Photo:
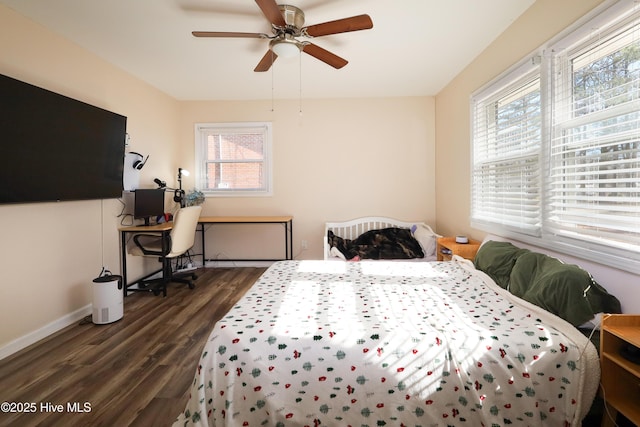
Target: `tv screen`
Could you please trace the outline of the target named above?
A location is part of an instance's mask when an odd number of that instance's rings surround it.
[[[119,198],[123,189],[123,175],[126,129],[126,117],[0,74],[0,143],[2,150],[0,157],[0,203],[17,203]]]

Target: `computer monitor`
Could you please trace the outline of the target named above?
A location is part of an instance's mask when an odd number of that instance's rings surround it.
[[[151,217],[157,217],[164,214],[165,189],[135,189],[134,214],[134,218],[139,219],[144,219],[145,225],[149,225]]]

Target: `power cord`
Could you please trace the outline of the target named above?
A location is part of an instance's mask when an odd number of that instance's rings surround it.
[[[579,361],[582,357],[592,339],[593,336],[596,330],[599,330],[601,323],[601,317],[596,316],[596,318],[597,324],[595,324],[587,338],[588,338],[588,342],[586,344],[583,348],[579,356],[577,357]]]
[[[602,382],[600,382],[600,389],[602,393],[602,396],[604,411],[603,417],[606,416],[612,421],[615,427],[619,427],[616,419],[611,413],[606,402],[606,393],[604,388],[602,384]]]

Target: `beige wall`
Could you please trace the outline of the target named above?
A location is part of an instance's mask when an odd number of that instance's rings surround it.
[[[423,220],[433,224],[435,220],[435,186],[434,103],[431,97],[416,98],[303,100],[303,113],[299,114],[299,101],[276,101],[272,112],[272,101],[240,102],[182,102],[180,127],[184,164],[191,166],[193,161],[194,124],[207,122],[268,121],[273,123],[274,197],[250,198],[208,198],[204,206],[204,215],[249,215],[290,214],[294,216],[294,253],[298,259],[322,258],[323,223],[332,220],[343,220],[370,215],[390,216],[406,220]],[[247,241],[236,242],[238,229],[231,235],[218,228],[208,233],[207,256],[218,259],[256,256],[252,251],[260,237]],[[301,252],[301,240],[308,241],[308,250]],[[278,248],[282,247],[280,234],[275,237]],[[257,229],[243,227],[251,233],[258,233]],[[193,187],[192,181],[186,181],[188,188]]]
[[[9,343],[17,345],[85,313],[91,298],[91,282],[101,271],[103,263],[115,274],[119,272],[119,245],[117,229],[121,204],[116,200],[21,204],[0,206],[0,221],[3,225],[0,261],[2,276],[0,283],[0,351]],[[131,150],[152,155],[142,172],[142,181],[150,181],[154,175],[168,171],[176,150],[178,105],[176,101],[71,43],[21,17],[4,6],[0,6],[0,73],[13,77],[118,113],[128,117],[127,129],[131,136]],[[142,271],[142,264],[134,263],[134,271]],[[2,140],[2,145],[15,142]]]
[[[599,4],[602,0],[537,0],[527,11],[443,90],[436,97],[436,181],[437,185],[436,204],[437,229],[439,233],[447,235],[465,234],[481,240],[485,233],[470,228],[470,111],[469,100],[472,93],[535,50]]]
[[[214,198],[206,201],[204,214],[215,215],[294,214],[294,253],[299,259],[321,258],[322,224],[326,221],[347,219],[367,215],[380,215],[435,223],[435,103],[432,97],[373,99],[304,100],[301,116],[298,100],[274,102],[274,112],[271,101],[241,102],[179,102],[0,5],[0,73],[37,85],[127,116],[127,129],[131,139],[130,150],[151,155],[141,173],[140,187],[152,187],[153,178],[158,177],[175,187],[177,167],[193,169],[194,123],[216,121],[269,121],[273,122],[274,172],[274,196],[258,198]],[[0,220],[7,226],[3,232],[0,259],[3,275],[0,284],[0,357],[85,314],[91,301],[91,283],[105,264],[115,275],[120,272],[118,228],[122,205],[116,200],[17,205],[0,205]],[[262,252],[263,239],[255,240],[255,232],[230,232],[209,230],[207,254],[218,257],[249,256]],[[156,266],[152,263],[129,258],[130,274],[136,277]],[[300,244],[303,239],[308,241],[309,249],[301,252]],[[183,187],[192,188],[194,183],[186,177]]]

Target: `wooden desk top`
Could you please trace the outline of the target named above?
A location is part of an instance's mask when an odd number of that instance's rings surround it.
[[[201,216],[198,221],[200,223],[234,223],[238,224],[247,223],[285,223],[292,220],[294,216]],[[170,230],[173,224],[171,221],[163,223],[146,226],[144,225],[136,225],[119,227],[119,231],[126,232],[158,232]]]
[[[143,225],[138,225],[119,227],[119,231],[144,232],[146,231],[151,232],[159,232],[164,231],[171,230],[173,223],[171,222],[166,222],[164,223],[151,225],[147,226]]]
[[[269,223],[283,223],[291,221],[293,218],[293,216],[201,216],[199,219],[199,223]]]

